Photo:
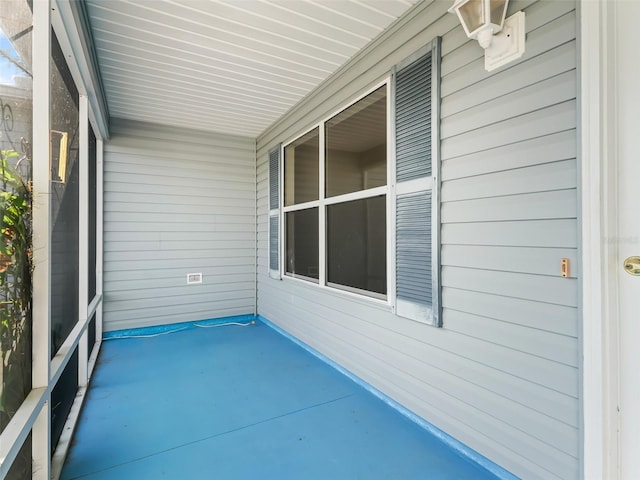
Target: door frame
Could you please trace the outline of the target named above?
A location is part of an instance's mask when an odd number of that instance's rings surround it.
[[[617,122],[615,77],[617,52],[616,39],[616,0],[578,0],[579,55],[578,130],[579,146],[579,188],[581,229],[580,233],[581,263],[581,349],[582,356],[581,369],[581,477],[587,479],[620,479],[619,401],[620,369],[619,345],[618,276],[617,244],[618,224],[616,181],[618,175],[619,161],[616,145]]]

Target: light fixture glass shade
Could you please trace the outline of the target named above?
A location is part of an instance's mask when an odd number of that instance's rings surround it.
[[[498,25],[502,28],[506,14],[508,0],[491,0],[490,5],[491,11],[490,20],[493,25]]]
[[[477,39],[481,33],[484,38],[490,32],[491,35],[497,33],[502,29],[508,4],[508,0],[457,0],[449,11],[457,14],[468,38]],[[490,39],[486,38],[484,40],[490,42]]]
[[[509,0],[455,0],[449,11],[457,15],[468,38],[476,40],[485,53],[485,70],[491,71],[515,60],[521,57],[525,51],[525,12],[518,12],[506,18]]]
[[[484,6],[485,8],[484,0],[469,0],[458,8],[458,14],[467,35],[470,35],[485,24],[485,15]]]

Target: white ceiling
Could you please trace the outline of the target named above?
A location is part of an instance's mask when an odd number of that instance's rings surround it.
[[[87,0],[89,16],[110,115],[116,117],[246,136],[256,137],[329,76],[419,0]]]

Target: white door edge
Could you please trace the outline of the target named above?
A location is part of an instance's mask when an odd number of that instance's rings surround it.
[[[637,377],[638,357],[634,343],[638,334],[631,298],[640,294],[640,278],[631,278],[622,271],[622,258],[626,255],[640,255],[640,245],[637,228],[629,233],[629,219],[632,189],[624,190],[622,183],[627,184],[632,158],[633,129],[638,127],[629,121],[629,111],[635,116],[640,106],[630,107],[631,98],[637,100],[638,95],[633,89],[634,81],[638,79],[638,64],[630,58],[639,43],[637,28],[628,28],[629,20],[640,15],[638,2],[625,2],[581,0],[579,4],[580,50],[580,108],[581,242],[582,263],[581,284],[582,406],[582,478],[589,479],[637,478],[640,467],[640,456],[633,453],[637,447],[640,428],[640,401],[629,401],[640,387]]]
[[[612,368],[611,357],[617,333],[606,330],[605,314],[616,297],[614,275],[607,274],[613,267],[605,239],[611,237],[616,228],[614,215],[610,215],[610,210],[600,207],[612,201],[614,193],[606,179],[616,168],[613,162],[614,158],[607,154],[609,136],[607,128],[607,110],[601,107],[607,104],[607,95],[609,91],[608,78],[600,75],[607,60],[608,27],[607,7],[604,3],[580,0],[580,64],[580,143],[581,205],[582,273],[581,277],[582,339],[582,435],[581,458],[582,477],[586,479],[617,478],[617,461],[612,462],[606,453],[617,451],[616,428],[611,429],[611,422],[617,423],[617,417],[612,410],[612,406],[617,404],[617,399],[605,393],[618,391],[609,383],[616,378],[610,375],[617,368]],[[610,317],[610,325],[618,324],[616,319]]]

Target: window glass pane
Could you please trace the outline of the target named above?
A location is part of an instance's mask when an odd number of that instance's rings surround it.
[[[285,217],[286,237],[286,274],[293,276],[300,276],[314,279],[318,279],[319,252],[318,246],[319,242],[318,208],[312,208],[291,212],[287,212]]]
[[[318,186],[319,178],[318,174],[319,164],[319,129],[316,128],[285,147],[284,152],[284,185],[285,206],[293,205],[310,201],[318,200],[319,184]]]
[[[51,136],[51,220],[52,224],[51,243],[51,310],[52,356],[56,353],[77,322],[78,318],[79,263],[78,258],[79,236],[79,187],[78,183],[79,173],[79,96],[63,53],[54,32],[52,31],[50,90],[51,94],[51,116],[50,120]]]
[[[326,122],[326,196],[330,197],[385,185],[387,184],[387,130],[386,85],[378,89]]]
[[[385,295],[387,291],[386,270],[386,195],[336,204],[327,206],[327,282]]]
[[[32,363],[31,260],[32,242],[31,217],[32,192],[31,188],[32,146],[32,12],[28,0],[0,0],[0,103],[0,332],[0,432],[2,432],[21,405],[31,389]],[[7,477],[13,480],[31,477],[31,453],[29,448],[22,448]]]

